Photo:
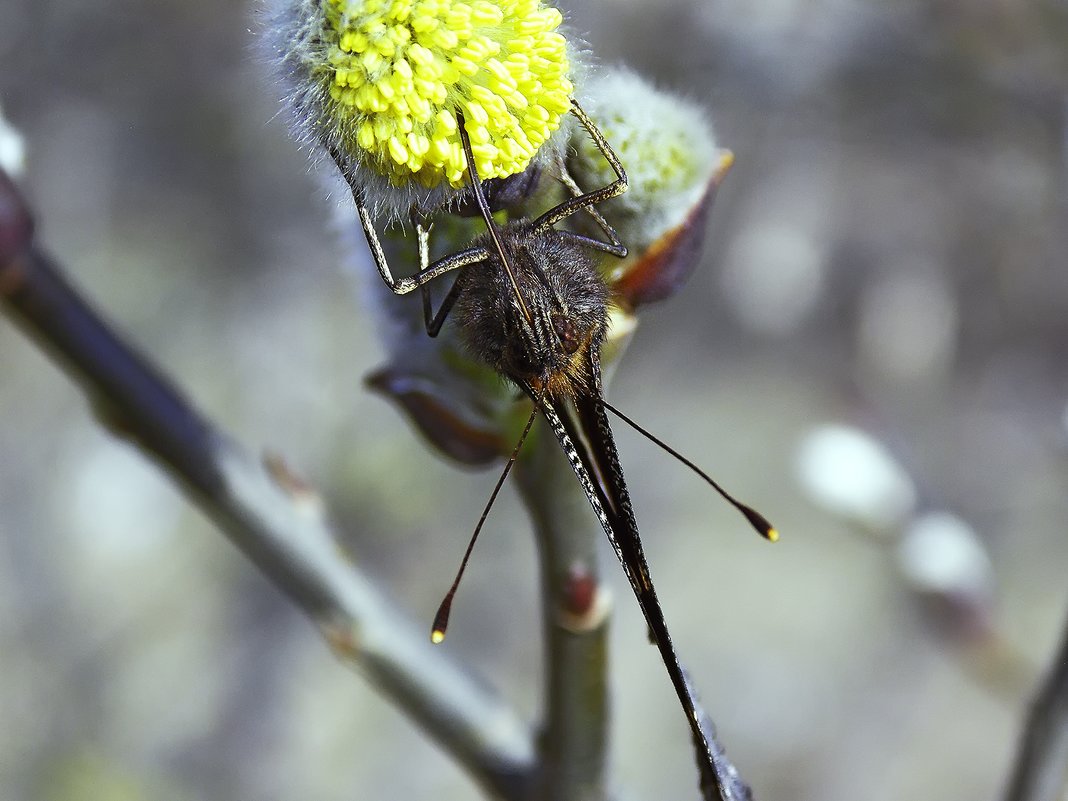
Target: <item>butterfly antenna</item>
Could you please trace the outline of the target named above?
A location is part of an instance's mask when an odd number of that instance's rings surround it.
[[[517,299],[528,324],[533,322],[533,317],[520,291],[516,278],[504,249],[496,223],[493,218],[489,205],[482,188],[481,181],[477,173],[471,144],[466,128],[464,115],[459,110],[456,114],[458,121],[459,133],[467,164],[472,188],[480,211],[484,219],[498,255],[510,281]]]
[[[436,644],[441,643],[445,639],[452,602],[473,550],[475,543],[491,509],[510,471],[517,459],[521,448],[534,422],[539,406],[536,404],[513,451],[506,464],[476,525],[452,585],[439,607],[434,619],[431,634],[431,641]]]
[[[710,485],[729,503],[745,516],[748,521],[759,534],[770,542],[776,542],[779,538],[779,534],[776,528],[761,514],[747,505],[739,501],[726,491],[712,478],[695,464],[635,422],[622,412],[603,399],[599,399],[601,404],[625,423],[660,447],[695,472]]]

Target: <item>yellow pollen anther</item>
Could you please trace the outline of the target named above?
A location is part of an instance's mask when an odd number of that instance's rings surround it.
[[[405,147],[398,137],[394,136],[389,139],[388,145],[390,156],[399,164],[406,164],[408,157],[408,153]]]

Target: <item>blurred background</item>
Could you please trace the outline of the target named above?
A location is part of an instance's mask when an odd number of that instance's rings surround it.
[[[672,632],[732,756],[762,801],[996,800],[1009,770],[1023,712],[1060,636],[1068,604],[1068,269],[1068,5],[1062,0],[766,0],[594,0],[566,5],[570,23],[604,63],[623,63],[704,105],[737,160],[716,201],[705,261],[680,295],[643,311],[642,324],[613,380],[612,402],[698,462],[779,525],[783,541],[768,547],[682,467],[625,429],[617,433],[649,556]],[[192,0],[6,0],[0,10],[0,106],[26,142],[24,186],[38,213],[39,236],[95,305],[174,378],[206,413],[254,450],[271,449],[321,490],[359,563],[416,619],[430,622],[494,477],[442,463],[361,380],[384,356],[331,222],[341,198],[328,199],[287,135],[254,50],[255,28],[245,3]],[[333,657],[309,623],[140,455],[96,426],[78,390],[7,320],[0,320],[0,742],[0,798],[51,801],[94,799],[475,798],[475,786],[398,712]],[[541,703],[535,560],[522,508],[511,489],[498,502],[457,602],[448,645],[533,719]],[[628,589],[613,564],[613,757],[624,799],[696,798],[688,731]]]

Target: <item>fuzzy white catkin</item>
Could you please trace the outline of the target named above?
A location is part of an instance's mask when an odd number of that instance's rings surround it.
[[[985,600],[992,594],[994,585],[994,571],[984,545],[976,532],[967,522],[948,512],[932,512],[921,516],[910,523],[903,536],[898,551],[898,559],[903,574],[917,591]]]
[[[875,533],[895,534],[916,508],[917,496],[915,486],[905,470],[879,441],[865,432],[850,426],[829,424],[815,428],[805,437],[797,451],[796,470],[802,488],[813,502],[830,513],[862,526]]]
[[[4,116],[2,106],[0,106],[0,168],[16,179],[21,176],[25,167],[25,144],[21,135],[7,120]]]

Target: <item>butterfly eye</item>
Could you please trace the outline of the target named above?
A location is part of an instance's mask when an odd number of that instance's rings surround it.
[[[561,314],[553,315],[553,325],[563,350],[568,354],[574,354],[578,349],[580,344],[580,340],[578,332],[571,318]]]

